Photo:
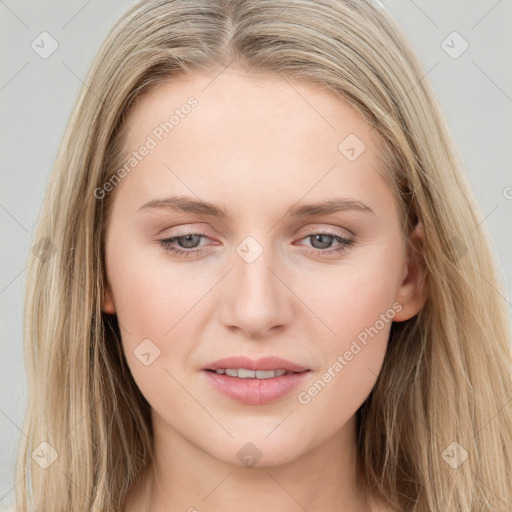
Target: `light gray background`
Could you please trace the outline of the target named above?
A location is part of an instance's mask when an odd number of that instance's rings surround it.
[[[131,3],[127,0],[110,0],[108,4],[95,0],[47,0],[43,2],[23,0],[0,0],[1,73],[0,78],[1,167],[0,210],[1,248],[0,296],[1,326],[0,391],[0,505],[14,501],[14,461],[21,432],[26,396],[26,389],[22,350],[22,308],[25,262],[47,179],[74,102],[94,56],[113,24]],[[489,227],[508,291],[512,282],[512,188],[512,134],[512,0],[382,0],[382,4],[391,12],[411,39],[438,94],[483,212],[482,221]],[[49,32],[58,42],[58,49],[47,59],[41,58],[30,46],[43,30]],[[440,45],[454,30],[469,43],[469,48],[459,57],[453,60]],[[507,293],[508,308],[511,312],[511,293]],[[460,48],[458,39],[452,44],[448,38],[448,44]]]

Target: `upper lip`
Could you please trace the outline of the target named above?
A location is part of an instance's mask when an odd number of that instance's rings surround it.
[[[241,368],[256,371],[265,371],[281,369],[293,372],[301,372],[308,369],[296,363],[279,357],[271,356],[263,357],[255,360],[245,356],[232,356],[220,359],[205,366],[202,370],[233,369],[237,369]]]

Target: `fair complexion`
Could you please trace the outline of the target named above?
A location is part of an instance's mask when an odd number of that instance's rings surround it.
[[[107,287],[103,303],[104,312],[118,315],[126,358],[135,381],[152,408],[155,462],[131,491],[124,511],[245,511],[278,510],[284,512],[314,511],[361,512],[381,510],[364,494],[357,466],[355,414],[375,385],[386,351],[391,321],[376,323],[387,311],[397,323],[413,317],[424,304],[423,268],[417,259],[408,256],[395,196],[382,177],[375,133],[347,102],[313,84],[274,77],[257,78],[229,69],[215,77],[195,74],[161,83],[140,99],[127,118],[129,151],[137,150],[158,125],[192,96],[199,102],[138,164],[116,187],[106,239]],[[202,367],[213,361],[230,355],[245,355],[254,360],[267,355],[283,357],[310,369],[299,386],[271,403],[245,405],[225,396],[212,386]],[[211,203],[226,211],[226,217],[143,204],[173,195]],[[353,201],[344,210],[288,217],[287,208],[341,198]],[[351,133],[367,146],[352,162],[337,147]],[[344,355],[360,333],[377,324],[381,329],[349,361]],[[259,245],[241,247],[261,247],[262,253],[249,264],[238,246],[249,236]],[[307,404],[298,401],[330,368],[332,378]],[[161,353],[148,365],[142,364],[137,347],[147,338],[146,353]],[[247,443],[254,445],[260,458],[250,466],[238,455],[249,450]],[[332,371],[340,354],[345,362],[341,371]],[[167,251],[168,247],[190,252],[187,257]],[[418,228],[410,239],[416,244],[423,235]],[[334,236],[353,241],[346,246]],[[175,238],[170,245],[160,241]]]

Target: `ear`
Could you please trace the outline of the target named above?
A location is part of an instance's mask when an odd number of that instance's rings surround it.
[[[428,290],[428,284],[426,278],[426,271],[422,248],[424,247],[425,241],[424,230],[421,221],[418,221],[414,230],[410,236],[407,244],[406,255],[406,260],[403,267],[403,280],[397,292],[396,301],[402,305],[402,309],[396,314],[393,320],[398,322],[408,320],[417,314],[423,307],[426,301]]]
[[[108,283],[106,283],[103,291],[102,308],[103,311],[108,314],[115,314],[115,307],[112,292]]]

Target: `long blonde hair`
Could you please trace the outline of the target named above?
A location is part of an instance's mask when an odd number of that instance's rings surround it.
[[[393,323],[383,367],[372,393],[358,411],[358,448],[367,486],[395,511],[438,512],[510,511],[512,507],[512,406],[512,370],[509,323],[504,290],[491,250],[490,240],[435,94],[408,40],[383,8],[368,0],[207,0],[144,0],[132,6],[111,31],[95,59],[78,98],[59,150],[34,235],[35,252],[29,254],[24,325],[24,342],[29,396],[17,466],[17,506],[24,511],[36,506],[38,512],[121,511],[129,490],[153,456],[150,409],[127,368],[116,317],[101,312],[101,299],[106,284],[103,239],[113,194],[99,200],[94,192],[118,172],[125,137],[124,120],[135,99],[153,85],[187,72],[205,71],[215,75],[229,65],[255,75],[270,74],[287,79],[306,80],[338,94],[356,108],[377,133],[382,146],[382,161],[400,206],[405,238],[420,220],[426,237],[421,253],[427,271],[428,297],[424,308],[407,322]]]

